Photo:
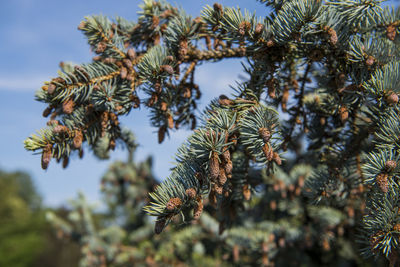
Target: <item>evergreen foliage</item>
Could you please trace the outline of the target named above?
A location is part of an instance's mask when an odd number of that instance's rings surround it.
[[[140,228],[145,222],[134,222],[136,237],[142,234],[155,241],[147,244],[144,250],[134,237],[130,247],[124,250],[125,233],[119,228],[108,228],[98,232],[91,221],[91,210],[82,197],[74,205],[79,212],[72,215],[71,220],[81,225],[77,235],[84,245],[82,265],[120,265],[132,259],[145,260],[144,264],[167,263],[173,265],[179,262],[198,265],[234,263],[271,265],[322,264],[347,262],[363,264],[354,250],[353,237],[357,234],[364,255],[387,258],[392,266],[400,265],[398,240],[400,233],[398,200],[399,192],[399,67],[399,32],[400,10],[392,7],[383,8],[378,0],[346,0],[328,1],[312,0],[260,1],[268,7],[264,16],[259,18],[247,11],[215,4],[204,8],[200,17],[192,18],[183,11],[163,1],[144,0],[137,23],[118,18],[111,20],[102,16],[89,16],[79,25],[96,55],[91,63],[74,66],[64,63],[59,76],[46,83],[37,93],[36,99],[49,105],[42,114],[50,117],[48,126],[25,140],[25,148],[42,154],[42,166],[45,170],[53,157],[67,166],[71,153],[83,154],[83,148],[92,149],[99,158],[107,158],[117,141],[125,144],[132,153],[136,145],[132,133],[120,126],[119,117],[144,104],[151,112],[150,123],[157,128],[159,144],[174,129],[186,126],[195,131],[177,151],[176,164],[169,177],[155,188],[148,188],[155,183],[150,174],[144,179],[133,176],[133,187],[126,185],[119,171],[131,168],[138,171],[136,164],[117,167],[105,182],[113,180],[114,205],[124,200],[130,207],[119,212],[141,214],[142,210],[156,217],[154,233],[159,234],[174,220],[192,225],[158,237]],[[207,61],[213,62],[233,57],[244,59],[244,71],[250,78],[237,83],[231,96],[220,95],[204,110],[199,127],[195,113],[201,90],[195,82],[196,66]],[[73,226],[50,215],[57,226],[70,235],[76,232]],[[149,203],[142,194],[141,187],[151,190]],[[169,240],[176,244],[174,253],[166,252]],[[194,253],[185,253],[192,248]]]
[[[160,235],[156,234],[166,226],[153,230],[154,220],[144,212],[143,208],[149,201],[147,192],[159,184],[151,174],[152,158],[140,163],[134,163],[132,155],[127,162],[118,161],[112,164],[101,179],[103,198],[106,208],[104,213],[96,213],[82,194],[71,202],[69,214],[65,220],[50,211],[46,215],[60,237],[78,243],[81,248],[81,256],[80,266],[240,266],[295,266],[301,263],[310,266],[340,266],[346,264],[365,266],[374,266],[375,262],[367,262],[360,257],[355,240],[354,226],[361,214],[348,204],[346,212],[326,205],[314,205],[305,200],[303,193],[305,182],[313,173],[310,165],[298,164],[288,173],[277,167],[273,175],[267,175],[267,169],[255,170],[250,174],[256,190],[243,189],[241,183],[239,190],[233,192],[235,202],[225,214],[219,214],[214,203],[206,200],[194,209],[196,220],[189,223],[180,221],[178,217],[171,218],[172,224]],[[238,165],[243,158],[243,154],[233,154],[232,161]],[[196,191],[185,191],[188,196],[195,197]],[[240,177],[240,173],[233,171],[233,177]],[[353,199],[355,209],[360,203]],[[189,212],[180,211],[186,216],[191,216]]]

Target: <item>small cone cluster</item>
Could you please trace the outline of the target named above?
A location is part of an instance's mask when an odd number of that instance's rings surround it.
[[[271,137],[271,132],[266,128],[260,128],[258,131],[260,137],[263,139],[264,143],[268,143]]]
[[[218,3],[214,3],[213,7],[215,12],[219,13],[222,17],[223,14],[223,9],[222,5]]]
[[[105,134],[107,130],[107,128],[109,124],[109,113],[106,111],[101,114],[101,130],[102,128],[101,133],[102,138]]]
[[[72,113],[74,109],[74,105],[75,105],[72,99],[69,99],[64,102],[63,101],[62,108],[64,113],[66,114],[70,114]]]
[[[266,142],[262,148],[264,154],[267,160],[270,161],[273,159],[273,152],[274,154],[272,147],[267,143]]]
[[[385,167],[387,170],[388,171],[393,171],[397,166],[397,165],[396,161],[390,160],[388,161],[386,161],[385,166]]]
[[[339,115],[340,119],[342,122],[343,123],[348,119],[349,113],[346,107],[347,106],[341,106],[339,109]]]
[[[225,186],[227,180],[232,177],[232,168],[233,168],[230,154],[229,150],[226,146],[220,156],[216,151],[212,152],[212,155],[209,161],[209,174],[211,183],[213,184],[212,189],[209,195],[209,199],[211,204],[216,204],[216,195],[223,195],[228,198],[230,192],[228,188],[230,186]]]
[[[195,198],[197,194],[195,189],[193,188],[187,188],[185,192],[187,196],[191,199],[194,199]]]
[[[393,25],[389,25],[386,30],[386,35],[389,40],[394,41],[394,40],[396,36],[396,27]]]
[[[66,126],[62,125],[57,125],[53,128],[53,132],[57,134],[60,134],[68,132],[68,128]]]
[[[69,165],[69,157],[67,156],[65,156],[63,157],[62,166],[64,169],[68,167],[67,166]]]
[[[375,62],[376,61],[374,57],[372,56],[368,56],[365,62],[366,65],[368,66],[372,66]]]
[[[283,91],[282,96],[281,106],[283,111],[286,111],[287,109],[287,104],[289,97],[289,87],[287,86],[286,85]]]
[[[211,180],[215,182],[218,178],[220,172],[219,167],[219,158],[218,153],[214,151],[209,161],[209,168],[210,176]]]
[[[49,144],[43,149],[42,155],[41,162],[42,169],[46,170],[47,169],[52,157],[52,146],[53,145]]]
[[[264,29],[264,25],[260,23],[258,23],[255,28],[255,32],[254,30],[255,35],[257,35],[261,34]]]
[[[171,198],[166,205],[166,209],[169,211],[174,211],[174,210],[179,208],[182,204],[182,200],[179,198]]]
[[[391,105],[393,104],[397,104],[399,100],[399,96],[395,93],[393,91],[389,91],[386,95],[385,99],[388,104]]]
[[[259,136],[263,139],[264,144],[262,148],[262,150],[268,162],[273,160],[276,164],[281,165],[282,161],[278,153],[273,151],[273,149],[269,142],[271,138],[272,134],[270,130],[266,128],[262,127],[263,128],[259,128],[258,132]]]
[[[51,114],[52,110],[52,108],[51,107],[47,107],[43,112],[43,117],[47,117]]]
[[[217,201],[215,190],[211,190],[208,198],[211,205],[214,205],[212,206],[216,207]]]
[[[220,95],[218,101],[221,106],[230,106],[234,104],[233,100],[231,100],[225,95]]]
[[[174,74],[174,70],[172,66],[170,65],[161,65],[160,67],[160,71],[168,73],[169,75],[173,75]]]
[[[178,58],[181,62],[187,54],[188,50],[188,40],[186,39],[182,39],[179,43],[178,56]]]
[[[324,28],[324,29],[327,33],[329,37],[329,41],[332,45],[336,45],[336,44],[338,41],[337,33],[336,32],[333,28],[327,26],[325,27]]]
[[[168,128],[172,129],[173,127],[174,129],[174,122],[173,117],[171,113],[168,113],[167,116],[167,122]]]
[[[274,98],[276,97],[276,79],[274,78],[270,78],[272,79],[267,80],[266,85],[268,89],[268,93],[269,97],[273,99]]]
[[[245,184],[242,189],[243,195],[245,200],[250,200],[251,196],[251,192],[250,188],[248,184]]]
[[[160,145],[163,141],[165,137],[165,132],[166,134],[167,129],[165,125],[161,126],[160,125],[158,132],[158,142]]]
[[[400,223],[398,223],[394,225],[393,228],[394,231],[400,232]]]
[[[244,36],[247,32],[248,33],[251,28],[251,26],[252,26],[250,22],[246,21],[242,21],[239,25],[239,29],[238,30],[240,35]]]
[[[74,146],[77,150],[78,149],[81,147],[83,140],[83,135],[81,131],[77,130],[76,132],[75,130],[75,135],[73,141]]]
[[[201,197],[198,197],[197,200],[197,205],[195,206],[193,215],[195,220],[199,219],[203,210],[204,204],[203,206],[203,201]]]
[[[329,251],[331,248],[329,241],[327,238],[324,238],[322,242],[322,247],[324,251]]]
[[[377,185],[378,185],[382,192],[387,193],[388,191],[389,184],[388,181],[388,174],[386,173],[381,173],[377,175],[376,180]]]
[[[271,263],[268,256],[269,248],[268,242],[264,242],[261,244],[262,258],[262,266],[268,267],[272,265],[269,264]]]

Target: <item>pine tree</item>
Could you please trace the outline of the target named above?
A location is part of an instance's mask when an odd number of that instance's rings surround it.
[[[157,128],[159,144],[175,129],[188,126],[194,132],[177,151],[176,164],[170,175],[149,194],[151,201],[142,209],[155,218],[155,233],[159,234],[172,222],[191,223],[187,231],[171,233],[191,243],[206,233],[216,234],[212,243],[216,250],[202,253],[211,256],[210,260],[225,262],[284,266],[300,263],[319,264],[343,260],[361,263],[354,245],[356,235],[365,257],[387,258],[392,266],[400,265],[399,252],[400,220],[399,164],[400,140],[399,124],[400,56],[398,31],[400,11],[391,7],[381,7],[381,0],[334,1],[302,0],[281,1],[261,0],[266,6],[267,16],[259,17],[247,11],[215,4],[204,8],[200,17],[193,18],[167,2],[144,0],[137,23],[118,17],[112,20],[103,16],[88,16],[79,25],[96,55],[91,63],[79,65],[62,64],[59,76],[46,83],[36,94],[36,99],[49,105],[42,114],[50,117],[47,127],[25,140],[25,148],[42,154],[41,166],[46,169],[53,158],[67,166],[69,157],[74,153],[82,155],[84,147],[93,151],[98,158],[106,158],[120,141],[132,152],[136,146],[132,132],[119,124],[119,117],[143,105],[151,111],[150,123]],[[216,62],[228,58],[243,58],[243,70],[250,78],[236,83],[231,96],[217,95],[199,117],[194,113],[202,91],[195,82],[196,66],[205,62]],[[219,225],[217,232],[206,229],[203,216]],[[96,264],[118,263],[99,256]],[[120,191],[115,201],[131,201]],[[121,235],[113,232],[109,237],[121,244]],[[149,251],[148,266],[163,257],[152,257]],[[81,200],[77,206],[84,210],[91,210]],[[163,234],[150,238],[162,242]],[[92,237],[93,226],[84,230]],[[129,205],[135,209],[142,206],[135,202]],[[174,259],[186,262],[182,255]],[[85,239],[89,248],[91,239]],[[127,217],[131,211],[125,210]]]

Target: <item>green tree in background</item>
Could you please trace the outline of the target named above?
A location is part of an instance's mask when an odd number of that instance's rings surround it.
[[[182,127],[193,129],[193,134],[179,147],[170,176],[157,186],[150,173],[132,161],[115,165],[103,179],[110,215],[96,224],[91,207],[82,196],[72,202],[73,210],[66,221],[51,213],[47,216],[64,236],[79,241],[83,256],[81,264],[85,266],[164,265],[211,265],[318,266],[365,265],[360,256],[388,261],[391,266],[400,266],[400,204],[399,180],[400,174],[400,112],[399,105],[400,81],[399,40],[400,10],[392,7],[383,8],[379,0],[259,0],[266,7],[264,14],[252,14],[248,11],[215,4],[204,8],[199,17],[193,18],[165,1],[144,0],[137,23],[118,17],[112,20],[102,16],[87,16],[77,27],[83,32],[96,55],[91,63],[76,65],[63,63],[58,77],[46,82],[36,95],[36,99],[48,105],[42,114],[49,119],[46,127],[25,140],[25,149],[42,152],[41,165],[46,170],[53,158],[67,167],[71,154],[82,156],[84,148],[92,150],[97,157],[103,159],[119,144],[125,145],[132,154],[136,146],[133,133],[120,125],[119,117],[143,105],[151,111],[150,122],[158,131],[158,142]],[[234,86],[231,95],[216,95],[199,117],[196,109],[202,91],[196,83],[196,67],[201,64],[223,60],[229,58],[241,58],[246,76]],[[154,233],[147,232],[148,223],[144,213],[155,217]],[[163,232],[173,222],[176,228]],[[149,191],[150,200],[143,193]]]
[[[21,172],[6,173],[0,170],[0,262],[0,266],[30,266],[37,259],[39,254],[43,251],[45,244],[45,240],[42,234],[45,223],[43,215],[40,211],[41,199],[36,191],[28,174]]]
[[[30,176],[24,172],[10,172],[0,171],[0,266],[25,267],[37,266],[44,267],[67,267],[77,265],[79,256],[79,249],[78,245],[57,240],[57,239],[45,218],[46,209],[41,205],[41,198],[36,189]],[[61,209],[55,209],[52,211],[61,217],[65,217],[67,213]]]

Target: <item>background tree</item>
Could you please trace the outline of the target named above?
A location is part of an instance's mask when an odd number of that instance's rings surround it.
[[[399,141],[398,127],[399,55],[398,39],[399,11],[392,8],[382,8],[379,1],[329,1],[307,0],[285,1],[260,1],[267,6],[265,17],[259,18],[249,12],[216,4],[204,8],[201,16],[193,19],[183,11],[167,3],[146,0],[141,6],[140,17],[136,23],[118,17],[112,21],[102,16],[88,16],[78,27],[86,36],[92,49],[98,54],[91,63],[79,65],[62,64],[60,76],[46,83],[37,93],[37,99],[48,104],[43,114],[50,117],[48,126],[25,140],[27,150],[42,151],[42,166],[45,170],[53,157],[67,166],[71,153],[82,155],[85,145],[100,158],[106,158],[119,141],[131,151],[136,147],[132,133],[120,125],[118,118],[143,104],[151,110],[150,123],[158,129],[159,144],[173,130],[185,126],[195,131],[178,150],[174,167],[169,177],[156,187],[150,195],[151,203],[143,209],[151,215],[156,216],[155,233],[159,234],[178,214],[183,222],[199,219],[206,200],[213,208],[209,214],[218,221],[220,235],[230,228],[231,244],[250,239],[246,248],[250,262],[258,260],[255,253],[263,254],[263,264],[307,262],[308,256],[319,251],[318,245],[328,250],[331,243],[338,247],[331,253],[332,259],[339,259],[342,235],[353,241],[354,226],[362,220],[360,239],[366,256],[385,256],[393,266],[398,264],[399,211],[398,207]],[[196,66],[206,61],[217,61],[232,57],[243,58],[247,79],[237,84],[231,97],[222,95],[212,101],[200,117],[194,114],[201,91],[195,82]],[[299,258],[291,259],[284,256],[291,244],[298,248]],[[233,246],[232,261],[240,262],[240,248]],[[275,237],[279,237],[277,251],[271,252],[268,246],[274,244]],[[90,211],[82,199],[75,206]],[[104,255],[95,261],[103,265],[108,259]],[[308,204],[306,196],[321,206],[317,207]],[[90,227],[85,230],[89,237],[94,228]],[[326,256],[316,264],[330,258]],[[288,196],[294,197],[287,203]]]
[[[33,186],[30,177],[25,173],[20,172],[8,173],[1,171],[0,174],[0,249],[2,257],[0,257],[0,266],[27,266],[33,262],[43,249],[45,244],[44,239],[40,236],[40,232],[45,222],[42,215],[37,217],[40,206],[40,199]]]
[[[27,173],[21,172],[10,172],[0,171],[0,266],[71,266],[76,265],[79,258],[79,251],[77,245],[71,243],[67,244],[63,241],[58,241],[54,235],[45,219],[45,210],[41,203],[41,198],[39,194],[36,190],[31,178]],[[59,217],[64,217],[61,210],[53,210]]]

